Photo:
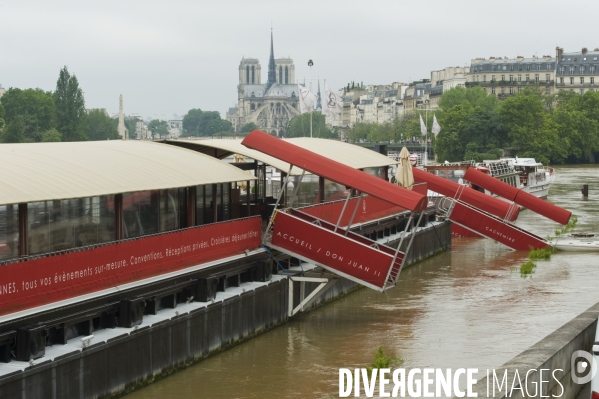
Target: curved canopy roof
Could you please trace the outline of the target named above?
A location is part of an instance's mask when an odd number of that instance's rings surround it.
[[[252,159],[262,162],[286,173],[289,171],[290,164],[259,151],[253,150],[241,144],[241,139],[178,139],[176,140],[165,140],[166,143],[181,147],[187,148],[221,159],[225,158],[234,154],[239,154]],[[302,169],[293,167],[291,175],[302,175]]]
[[[356,169],[387,166],[396,164],[399,162],[366,148],[335,140],[303,137],[301,138],[293,138],[284,140],[300,147]],[[259,151],[247,147],[241,144],[242,139],[184,139],[182,140],[166,140],[166,143],[194,150],[222,159],[236,153],[272,166],[284,172],[289,171],[289,163],[283,161]],[[303,170],[294,165],[291,175],[301,175]]]
[[[115,140],[109,141],[51,143],[0,144],[0,205],[85,197],[149,190],[183,187],[228,182],[254,180],[254,177],[233,166],[214,158],[185,149],[152,142]]]
[[[334,140],[315,138],[299,137],[301,138],[292,138],[287,140],[288,142],[315,153],[346,165],[356,169],[387,166],[397,164],[399,162],[372,150],[352,144]]]

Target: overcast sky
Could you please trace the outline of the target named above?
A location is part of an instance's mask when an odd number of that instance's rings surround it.
[[[274,31],[275,57],[291,57],[295,63],[297,80],[311,75],[306,61],[313,59],[312,77],[326,78],[331,88],[338,89],[351,80],[368,84],[386,84],[396,81],[406,82],[430,77],[430,71],[450,66],[465,66],[475,57],[553,55],[558,44],[567,52],[599,47],[596,20],[599,9],[599,0],[588,0],[569,3],[561,1],[506,0],[499,2],[464,0],[440,0],[418,1],[390,0],[333,1],[237,0],[106,1],[0,0],[0,84],[5,87],[54,89],[60,68],[65,65],[76,75],[84,92],[87,108],[105,108],[112,113],[118,111],[118,96],[123,93],[126,114],[139,113],[145,117],[155,115],[167,119],[174,113],[183,115],[191,108],[220,111],[223,117],[227,109],[236,104],[239,62],[243,56],[258,58],[261,64],[263,84],[267,77],[271,20]]]

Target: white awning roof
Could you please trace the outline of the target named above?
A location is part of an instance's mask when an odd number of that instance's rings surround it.
[[[80,198],[137,191],[174,188],[228,182],[254,180],[253,176],[233,166],[212,157],[182,148],[152,142],[115,140],[105,141],[54,143],[0,144],[0,205],[73,198]]]
[[[287,140],[288,142],[318,154],[356,169],[387,166],[398,164],[398,162],[384,155],[369,149],[352,144],[335,140],[315,138],[302,137],[298,138],[292,138]]]
[[[289,171],[290,165],[271,156],[265,154],[261,152],[250,149],[241,144],[242,139],[178,139],[176,140],[166,140],[167,144],[172,144],[176,146],[192,149],[217,158],[222,159],[235,154],[239,154],[245,157],[262,162],[286,173]],[[294,166],[290,175],[301,175],[303,170]]]
[[[387,166],[398,164],[398,162],[386,156],[369,149],[355,145],[335,140],[303,137],[286,139],[288,142],[356,169]],[[191,149],[222,159],[236,153],[272,166],[286,173],[289,169],[289,164],[258,151],[250,149],[241,144],[242,139],[180,139],[176,140],[166,140],[167,143]],[[301,175],[302,169],[293,167],[291,175]]]

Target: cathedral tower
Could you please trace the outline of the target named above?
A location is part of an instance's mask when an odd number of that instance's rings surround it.
[[[253,58],[243,58],[240,64],[239,69],[239,85],[261,84],[261,68],[260,64],[258,60]]]

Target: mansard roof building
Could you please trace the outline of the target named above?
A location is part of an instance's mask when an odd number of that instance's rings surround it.
[[[261,67],[259,61],[253,58],[242,58],[239,67],[238,100],[237,107],[230,108],[226,115],[226,119],[230,121],[237,133],[247,123],[253,122],[262,130],[278,137],[284,137],[290,119],[299,114],[299,93],[295,78],[295,68],[292,58],[274,58],[273,36],[271,31],[271,38],[270,55],[268,67],[267,81],[264,85],[261,81]]]
[[[536,87],[541,89],[544,94],[552,94],[555,89],[555,78],[556,58],[546,55],[541,57],[534,56],[531,58],[526,58],[521,56],[511,59],[504,57],[490,57],[489,59],[479,58],[473,59],[466,80],[466,87],[480,86],[488,93],[497,95],[500,100],[510,95],[520,92],[526,87]]]
[[[590,51],[586,48],[582,48],[581,52],[568,53],[564,53],[562,48],[556,47],[556,57],[558,61],[556,73],[556,90],[566,90],[575,91],[576,93],[583,94],[587,91],[597,91],[599,86],[599,48],[595,48],[594,51]]]

